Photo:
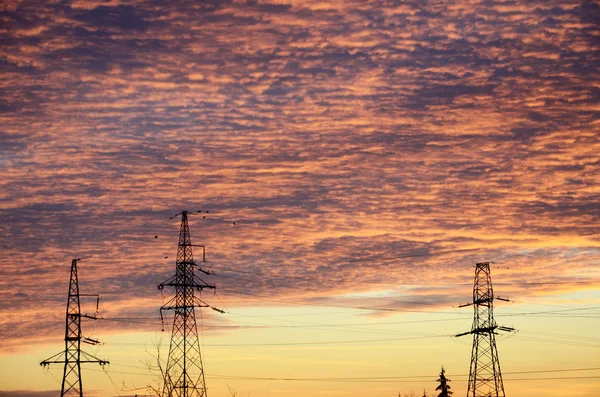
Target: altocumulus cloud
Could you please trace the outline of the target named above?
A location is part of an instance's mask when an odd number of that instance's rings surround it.
[[[193,240],[206,245],[214,265],[263,275],[218,280],[221,286],[237,291],[324,301],[350,290],[379,288],[375,282],[396,283],[440,279],[459,284],[471,279],[473,261],[496,258],[511,265],[501,275],[518,294],[547,294],[582,288],[580,268],[597,269],[599,262],[599,98],[598,5],[591,1],[508,1],[304,2],[161,2],[85,2],[6,3],[1,12],[1,27],[0,180],[2,269],[3,307],[24,309],[19,319],[2,309],[2,334],[7,344],[16,344],[15,324],[30,340],[41,337],[34,327],[41,301],[49,325],[63,321],[54,313],[65,293],[70,258],[82,256],[81,275],[108,298],[107,309],[116,315],[138,303],[140,316],[156,297],[155,284],[170,275],[176,239],[177,225],[167,219],[180,209],[211,209],[210,216],[191,218]],[[455,303],[456,296],[425,288],[408,291],[429,306]],[[46,300],[35,300],[40,289]],[[426,255],[452,251],[445,256]]]

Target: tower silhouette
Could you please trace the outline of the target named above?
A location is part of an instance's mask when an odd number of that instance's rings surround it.
[[[64,370],[61,391],[61,396],[77,396],[82,397],[83,393],[82,389],[81,368],[81,363],[97,363],[103,366],[110,363],[108,361],[99,359],[85,352],[81,351],[81,342],[96,345],[99,341],[81,336],[81,318],[97,319],[98,312],[99,298],[98,294],[80,294],[79,290],[77,268],[77,261],[80,259],[72,259],[66,314],[65,345],[65,350],[41,362],[40,366],[47,366],[51,364],[64,363]],[[92,296],[96,297],[96,313],[92,316],[85,314],[81,314],[80,301],[80,296]]]
[[[455,335],[459,337],[473,333],[473,342],[469,378],[468,384],[467,397],[505,397],[505,394],[496,344],[495,336],[497,330],[504,331],[515,331],[510,327],[498,326],[494,320],[493,311],[493,303],[494,299],[509,301],[504,298],[494,297],[490,269],[490,261],[475,264],[475,274],[473,294],[473,302],[458,307],[474,306],[474,318],[471,331]]]
[[[215,286],[207,283],[194,274],[194,268],[207,275],[212,274],[196,264],[193,258],[192,247],[194,246],[203,248],[203,263],[205,259],[205,247],[201,245],[192,245],[188,222],[189,211],[184,211],[176,215],[181,215],[181,221],[176,263],[176,274],[157,286],[160,290],[169,285],[175,288],[175,296],[160,308],[161,320],[163,316],[163,310],[174,310],[173,324],[167,363],[164,373],[163,397],[205,397],[207,393],[194,307],[209,307],[216,311],[223,312],[204,302],[201,298],[194,295],[195,289],[201,293],[204,289],[216,289]]]

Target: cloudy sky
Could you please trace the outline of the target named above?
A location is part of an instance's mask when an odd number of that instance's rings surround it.
[[[212,305],[227,309],[225,314],[201,311],[206,378],[211,396],[228,396],[230,388],[245,396],[388,396],[434,390],[441,365],[446,366],[456,395],[465,395],[472,340],[450,336],[471,329],[472,309],[457,306],[472,299],[473,264],[490,260],[496,295],[512,298],[496,307],[497,322],[520,329],[518,333],[499,337],[498,345],[507,395],[600,396],[599,348],[600,288],[600,3],[596,1],[431,1],[172,1],[167,7],[158,1],[83,0],[34,2],[7,0],[0,5],[0,341],[0,395],[45,397],[60,388],[61,367],[44,371],[37,363],[64,348],[64,314],[71,258],[80,258],[81,293],[101,293],[100,310],[105,319],[83,324],[83,332],[107,343],[87,350],[112,362],[106,373],[94,365],[84,367],[84,388],[90,396],[138,395],[152,378],[143,364],[157,338],[168,346],[169,332],[162,332],[157,310],[167,298],[155,286],[173,273],[179,219],[168,219],[180,210],[209,212],[190,217],[192,242],[204,245],[218,293],[205,296]],[[94,301],[83,301],[83,311],[94,312]]]

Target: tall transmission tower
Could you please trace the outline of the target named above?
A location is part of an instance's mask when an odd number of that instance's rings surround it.
[[[473,294],[473,302],[458,306],[463,307],[474,305],[474,320],[470,331],[455,335],[458,337],[473,334],[473,342],[469,378],[468,384],[467,397],[506,397],[502,378],[495,337],[497,330],[511,332],[514,328],[496,325],[493,314],[493,303],[494,299],[509,301],[505,298],[494,297],[490,269],[490,261],[475,264],[475,274]]]
[[[65,350],[41,362],[40,365],[44,367],[53,364],[64,363],[64,370],[61,391],[61,396],[83,396],[81,373],[81,363],[97,363],[103,366],[110,363],[108,361],[99,359],[85,352],[81,351],[81,342],[92,345],[100,344],[98,340],[83,337],[81,333],[81,318],[97,319],[99,300],[99,295],[95,294],[80,294],[79,290],[77,268],[77,261],[80,259],[72,259],[66,314],[65,343]],[[96,297],[96,312],[91,316],[87,314],[81,314],[80,299],[81,296],[91,296]]]
[[[205,262],[205,247],[201,245],[192,245],[188,222],[189,211],[184,211],[176,215],[181,215],[181,221],[176,263],[176,274],[157,286],[161,290],[166,286],[175,287],[175,296],[160,308],[161,320],[163,316],[163,311],[174,310],[174,317],[168,358],[164,373],[163,397],[207,397],[207,392],[201,354],[194,307],[209,307],[214,310],[223,313],[223,311],[209,305],[200,298],[194,295],[194,290],[201,292],[205,289],[217,289],[214,285],[207,283],[194,274],[194,268],[207,275],[213,274],[205,270],[193,260],[192,246],[201,247],[203,251],[203,262]]]

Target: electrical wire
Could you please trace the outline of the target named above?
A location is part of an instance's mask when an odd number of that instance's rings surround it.
[[[206,359],[205,353],[204,334],[204,326],[203,321],[202,310],[199,310],[200,320],[200,344],[199,349],[200,347],[200,357],[204,359]]]
[[[497,317],[508,317],[515,316],[530,315],[549,314],[553,314],[560,313],[577,311],[596,310],[600,309],[600,306],[592,306],[594,307],[580,308],[573,308],[548,311],[528,312],[515,313],[501,314],[496,314]],[[600,313],[592,313],[595,314],[600,314]]]
[[[362,297],[349,298],[344,299],[359,299],[370,300],[385,301],[393,303],[399,303],[416,305],[427,306],[434,306],[439,305],[434,302],[405,300],[400,298],[386,297],[370,297],[366,298]],[[219,276],[225,278],[238,280],[251,282],[252,283],[257,281],[255,280],[250,280],[242,278],[232,276],[224,275]],[[271,283],[263,283],[261,284],[283,288],[292,288],[292,286],[286,285],[278,285]],[[220,288],[221,290],[230,291],[232,289],[224,288]],[[239,293],[244,293],[243,291]]]
[[[292,346],[331,345],[348,344],[371,343],[375,343],[395,341],[424,339],[439,338],[445,338],[453,335],[426,335],[424,336],[419,336],[395,338],[368,339],[358,340],[345,340],[341,341],[337,340],[331,341],[301,342],[289,342],[257,343],[222,344],[205,344],[206,347],[256,347],[279,346]],[[113,342],[112,345],[118,345],[141,346],[145,344],[126,342]]]
[[[279,325],[256,323],[232,325],[205,325],[206,328],[223,329],[230,328],[234,329],[241,328],[338,328],[347,327],[359,330],[361,329],[356,327],[417,323],[439,322],[464,320],[466,317],[460,317],[436,319],[397,321],[358,323],[326,324],[284,319],[279,316],[258,316],[248,315],[234,312],[230,315],[245,317],[269,319],[302,325]],[[507,314],[497,314],[496,317],[505,317],[526,316],[533,315],[537,316],[548,313],[569,313],[573,311],[590,310],[596,309],[596,306],[591,308],[584,308],[564,309],[552,311],[511,313]],[[105,317],[98,320],[139,324],[147,324],[157,326],[160,324],[160,320],[154,320],[147,318]],[[424,313],[433,313],[437,314],[441,312],[405,310],[400,309],[397,311],[404,311]],[[275,300],[281,302],[305,305],[304,303],[286,300]],[[355,309],[357,307],[352,307],[336,305],[333,307],[341,307]],[[332,305],[322,304],[309,304],[328,307]],[[372,308],[360,307],[361,310],[372,310]],[[564,318],[567,314],[563,314],[559,316]],[[362,329],[366,331],[374,331],[369,329]],[[568,337],[572,339],[576,337]],[[322,313],[317,314],[322,316]]]
[[[579,339],[584,341],[599,342],[600,344],[600,338],[594,337],[588,337],[577,335],[570,335],[555,333],[551,333],[539,331],[531,331],[520,328],[519,330],[522,334],[522,332],[543,335],[545,335],[553,337],[562,337],[570,339],[568,340]]]
[[[308,306],[331,307],[351,309],[373,311],[398,312],[430,313],[433,314],[448,314],[447,311],[419,310],[399,308],[386,308],[362,306],[363,307],[353,306],[332,304],[298,301],[268,297],[252,293],[227,289],[221,289],[221,291],[235,295],[242,295],[254,297],[258,299],[268,300],[282,303],[286,303],[303,306]],[[501,314],[497,314],[496,317],[507,317],[533,315],[537,315],[563,313],[569,313],[575,311],[593,310],[600,309],[597,305],[596,307],[583,308],[565,309],[549,311],[528,312]],[[597,313],[590,313],[595,315]]]
[[[110,375],[107,368],[103,368],[103,372],[106,374],[110,381],[118,396],[120,397],[121,395],[115,383]]]
[[[572,346],[590,348],[600,348],[600,344],[581,343],[569,341],[553,339],[549,339],[530,337],[525,337],[518,335],[514,337],[516,339],[532,341],[547,343]]]
[[[50,373],[51,377],[55,379],[58,385],[62,385],[62,382],[51,372],[51,368],[48,366],[47,368],[45,365],[43,372],[44,370],[44,374],[48,373],[49,375]]]
[[[236,295],[251,296],[262,300],[266,300],[303,306],[331,307],[370,311],[397,312],[431,313],[440,314],[449,314],[446,312],[442,311],[422,310],[391,308],[372,307],[362,306],[364,307],[334,304],[316,303],[297,301],[285,299],[280,299],[262,296],[262,295],[239,291],[235,290],[225,289],[220,290],[230,294]]]
[[[419,323],[439,322],[448,321],[465,320],[465,317],[460,317],[441,319],[415,320],[399,321],[370,322],[356,323],[328,324],[322,324],[310,323],[288,320],[284,320],[277,317],[265,316],[244,315],[234,312],[229,313],[235,316],[272,319],[282,321],[305,324],[307,325],[267,325],[268,327],[275,328],[302,328],[325,327],[344,327],[367,326],[392,325],[400,324]]]
[[[427,375],[397,376],[355,377],[266,377],[242,376],[215,374],[207,374],[207,378],[218,379],[234,379],[264,381],[287,381],[310,382],[346,382],[351,383],[358,382],[381,383],[431,381],[428,379],[435,379],[435,376]],[[522,371],[504,372],[504,375],[517,375],[549,373],[599,371],[600,367],[593,367],[589,368],[579,368],[553,369]],[[592,379],[600,379],[600,374],[593,376],[553,376],[520,378],[504,377],[504,380],[515,381],[561,380]],[[153,376],[149,373],[145,373],[122,371],[111,371],[114,373],[144,376]],[[465,378],[469,376],[468,374],[447,374],[457,380],[466,380],[457,378]],[[102,371],[95,369],[89,369],[93,371]],[[119,365],[121,366],[132,367],[134,366]],[[141,367],[134,367],[140,369],[146,369]]]
[[[368,379],[327,379],[317,378],[313,379],[293,378],[265,378],[235,377],[208,376],[208,378],[219,379],[235,379],[248,380],[271,381],[289,381],[312,382],[327,382],[350,383],[431,383],[438,376],[430,376],[426,379],[396,379],[390,380]],[[516,381],[565,380],[596,379],[600,379],[600,375],[596,376],[584,376],[562,377],[546,377],[516,378],[504,377],[504,381]],[[455,380],[464,381],[468,378],[458,379],[453,375],[448,375],[453,377]]]
[[[234,325],[204,325],[203,328],[223,330],[221,329],[274,329],[278,328],[303,329],[318,329],[339,332],[341,327],[343,332],[354,332],[362,334],[390,334],[397,335],[399,332],[395,330],[375,330],[368,328],[360,328],[364,326],[376,326],[415,323],[422,323],[446,321],[461,320],[465,320],[465,317],[456,318],[423,320],[399,321],[364,323],[324,324],[301,321],[297,321],[267,316],[255,316],[236,313],[228,313],[235,316],[266,319],[292,323],[292,325],[288,324],[268,324],[252,322],[238,323]],[[149,324],[159,327],[160,321],[152,322],[140,321],[134,320],[130,321],[125,318],[113,319],[115,318],[103,318],[107,321],[130,322],[136,324]]]
[[[503,374],[507,375],[534,374],[539,373],[550,373],[571,372],[600,371],[600,367],[585,367],[583,368],[540,369],[536,370],[512,371],[504,371]],[[427,378],[432,376],[430,375],[411,375],[409,376],[389,376],[367,377],[354,377],[332,378],[335,379],[393,379],[400,378],[398,379],[409,378]],[[118,366],[139,369],[148,369],[147,367],[122,364],[117,364],[111,363],[110,366]],[[455,374],[449,373],[448,376],[458,377],[469,376],[469,374]],[[330,377],[317,378],[320,379],[333,379]],[[234,376],[232,375],[216,375],[219,376]]]

